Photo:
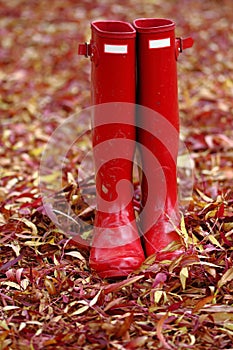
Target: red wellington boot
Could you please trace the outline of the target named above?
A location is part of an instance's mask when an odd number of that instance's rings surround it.
[[[179,54],[184,48],[192,46],[193,42],[192,38],[180,39],[175,39],[175,23],[168,19],[142,18],[134,20],[134,26],[137,32],[138,83],[137,88],[137,103],[147,108],[139,108],[137,119],[138,133],[138,141],[140,145],[142,161],[142,203],[141,226],[147,256],[156,253],[157,260],[172,259],[179,255],[182,251],[180,238],[176,231],[176,227],[179,227],[180,220],[177,199],[177,175],[176,166],[179,138],[179,123],[177,89],[177,74],[176,61]],[[151,167],[151,157],[151,153],[158,165]],[[177,246],[170,249],[172,242],[177,243]]]
[[[97,207],[94,226],[94,233],[90,256],[90,267],[96,271],[101,277],[106,278],[125,276],[139,267],[145,258],[137,228],[132,200],[133,193],[132,182],[132,171],[135,143],[135,46],[136,32],[131,24],[119,21],[96,21],[91,23],[92,37],[90,44],[80,46],[79,53],[84,54],[91,57],[92,65],[92,90],[93,118],[92,122],[93,132],[93,150],[96,172]]]

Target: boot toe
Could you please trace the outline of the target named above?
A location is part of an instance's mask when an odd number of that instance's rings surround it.
[[[100,260],[90,258],[90,263],[89,261],[90,268],[96,271],[101,278],[127,277],[125,276],[127,276],[138,268],[140,267],[144,260],[144,257],[140,256],[129,256],[125,257],[121,257],[106,259],[98,259]]]

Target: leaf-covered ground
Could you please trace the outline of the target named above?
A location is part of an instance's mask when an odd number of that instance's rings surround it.
[[[85,0],[81,1],[69,0],[10,0],[0,2],[0,109],[1,113],[0,170],[0,349],[34,350],[45,349],[193,349],[233,349],[233,198],[232,194],[233,174],[233,104],[233,4],[231,0],[182,0],[178,1],[146,0]],[[178,68],[179,76],[179,98],[183,140],[195,165],[192,197],[184,204],[182,234],[187,250],[179,259],[169,264],[157,264],[152,258],[126,280],[110,281],[102,280],[88,269],[88,251],[70,239],[54,225],[43,210],[38,177],[42,153],[53,131],[72,114],[84,109],[90,105],[90,61],[77,56],[77,45],[89,39],[91,21],[97,19],[114,19],[131,21],[139,17],[167,17],[175,20],[177,24],[176,35],[181,36],[193,35],[195,46],[180,56]],[[79,155],[71,151],[64,169],[64,193],[71,202],[76,213],[84,216],[86,221],[93,219],[93,212],[87,211],[75,182],[78,173]]]

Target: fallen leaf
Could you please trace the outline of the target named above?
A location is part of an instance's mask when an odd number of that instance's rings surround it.
[[[231,268],[227,270],[222,276],[220,280],[219,280],[217,285],[219,289],[220,288],[223,287],[226,283],[232,281],[233,279],[233,268]]]

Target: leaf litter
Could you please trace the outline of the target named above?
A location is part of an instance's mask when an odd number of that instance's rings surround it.
[[[85,1],[78,3],[71,0],[30,2],[14,0],[1,5],[0,27],[2,39],[0,51],[0,107],[1,111],[0,168],[0,301],[1,305],[0,326],[0,349],[47,349],[217,349],[231,349],[233,341],[233,312],[232,301],[233,279],[233,199],[232,194],[233,172],[232,134],[233,52],[232,20],[233,6],[231,0],[213,1],[142,1]],[[74,149],[70,150],[63,168],[63,192],[57,194],[57,198],[67,198],[76,214],[86,220],[87,226],[80,227],[79,240],[72,232],[69,238],[48,217],[44,209],[39,186],[38,176],[41,156],[51,134],[67,117],[89,106],[90,96],[90,61],[77,57],[77,44],[89,39],[91,20],[99,18],[125,20],[130,21],[138,17],[150,17],[153,12],[159,17],[167,17],[176,20],[178,36],[193,35],[196,45],[181,57],[178,62],[181,133],[194,165],[194,188],[183,213],[181,232],[187,251],[175,261],[158,264],[153,257],[148,258],[141,268],[124,280],[112,281],[102,280],[88,268],[89,244],[92,232],[88,228],[88,223],[93,223],[94,211],[87,206],[75,182],[79,172],[80,155]],[[94,178],[90,177],[83,188],[90,197],[94,194]],[[88,147],[88,136],[82,140],[82,147]],[[56,217],[63,210],[62,201]],[[134,208],[138,208],[136,194]],[[135,185],[135,195],[139,188]]]

